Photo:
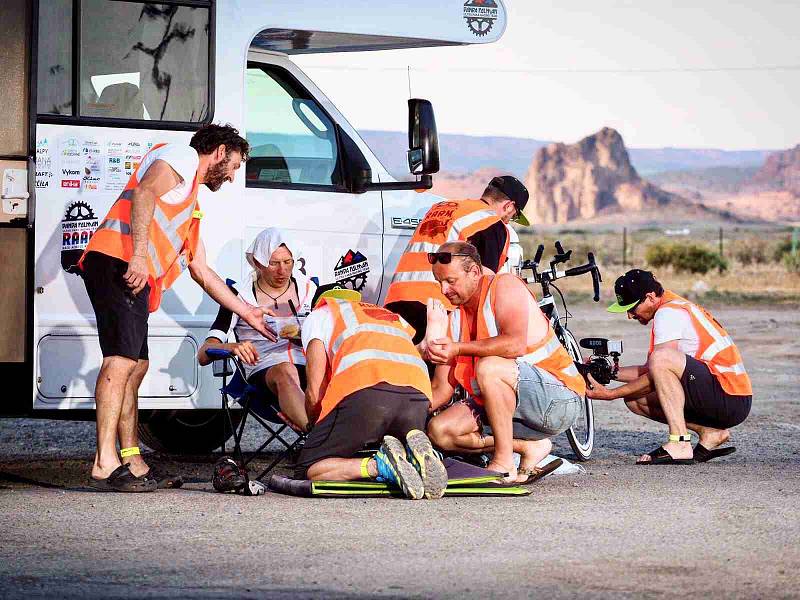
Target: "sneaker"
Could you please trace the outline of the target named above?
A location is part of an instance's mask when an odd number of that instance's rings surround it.
[[[437,499],[443,497],[448,481],[448,474],[438,452],[434,450],[430,441],[425,433],[417,429],[407,432],[406,440],[411,462],[419,473],[423,482],[424,490],[424,497],[430,499]]]
[[[421,499],[424,494],[424,485],[419,473],[408,461],[406,457],[406,448],[396,437],[386,435],[383,439],[383,443],[374,457],[376,462],[378,473],[378,480],[393,484],[401,488],[406,497],[412,499]]]

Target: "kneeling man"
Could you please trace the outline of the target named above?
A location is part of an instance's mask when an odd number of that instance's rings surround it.
[[[622,313],[644,325],[653,322],[647,364],[620,368],[618,379],[626,384],[613,389],[606,389],[592,379],[593,388],[586,392],[590,397],[603,400],[622,398],[633,413],[669,425],[669,442],[639,458],[638,463],[647,465],[700,463],[735,452],[733,447],[720,448],[731,437],[728,429],[743,422],[750,412],[752,398],[752,388],[739,351],[724,328],[708,311],[664,288],[649,271],[634,269],[617,279],[615,286],[617,301],[608,308],[609,312]],[[688,429],[698,433],[699,441],[693,450]]]
[[[442,497],[447,484],[447,472],[424,432],[431,396],[431,389],[427,368],[412,341],[415,331],[396,314],[375,305],[341,298],[346,292],[359,296],[351,290],[332,290],[322,294],[319,303],[303,324],[301,336],[307,362],[306,408],[309,421],[315,423],[299,456],[295,477],[299,479],[324,480],[352,480],[370,478],[397,484],[410,499]],[[383,443],[376,455],[362,459],[353,458],[364,445],[382,439]]]
[[[544,475],[536,466],[552,449],[550,438],[568,429],[579,416],[586,384],[567,352],[559,342],[548,320],[541,311],[533,294],[519,278],[510,274],[484,275],[476,248],[465,241],[443,244],[430,258],[434,275],[446,297],[457,308],[450,316],[448,337],[427,341],[429,357],[438,365],[433,382],[433,409],[443,406],[451,399],[456,384],[460,384],[470,395],[468,401],[448,407],[429,421],[428,432],[433,442],[442,449],[466,452],[495,452],[488,469],[508,473],[507,481],[529,483]],[[484,437],[482,421],[485,417],[494,435]],[[514,466],[513,451],[521,454],[520,471]]]

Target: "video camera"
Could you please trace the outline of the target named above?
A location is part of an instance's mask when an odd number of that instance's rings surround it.
[[[585,377],[590,374],[598,383],[605,385],[615,378],[619,370],[619,358],[623,351],[622,340],[609,340],[605,338],[593,338],[584,338],[580,340],[580,346],[592,351],[592,355],[587,363],[578,365],[579,372]]]

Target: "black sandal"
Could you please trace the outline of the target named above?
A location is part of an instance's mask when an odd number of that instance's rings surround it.
[[[129,469],[129,465],[123,465],[115,469],[106,479],[97,479],[90,476],[87,483],[89,488],[96,491],[111,492],[124,492],[128,493],[151,492],[157,490],[157,484],[154,479],[151,479],[145,476],[141,477],[136,477]]]
[[[716,448],[710,450],[698,443],[694,449],[694,460],[697,462],[706,462],[713,459],[729,455],[736,451],[735,447]]]
[[[651,457],[651,461],[637,461],[636,465],[686,465],[695,463],[693,458],[683,459],[674,459],[662,445],[656,449],[646,454]]]
[[[183,477],[180,475],[175,475],[164,472],[157,466],[151,466],[150,470],[142,477],[155,480],[157,485],[158,489],[176,489],[181,487],[184,483]]]

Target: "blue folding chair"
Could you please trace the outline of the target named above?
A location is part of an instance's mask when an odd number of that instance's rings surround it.
[[[222,406],[226,415],[227,423],[233,433],[234,443],[233,457],[243,469],[246,482],[245,489],[248,490],[250,480],[260,480],[277,466],[282,460],[300,449],[306,440],[306,433],[295,427],[281,412],[276,397],[265,396],[254,386],[248,384],[243,367],[239,359],[230,351],[219,348],[209,348],[205,352],[213,361],[213,376],[222,378]],[[267,434],[267,439],[253,452],[245,456],[241,448],[241,441],[245,426],[250,415],[262,426]],[[264,451],[276,439],[284,447],[262,472],[256,478],[250,478],[247,473],[247,465]],[[232,413],[233,403],[239,404],[243,413],[237,428],[234,424]],[[297,437],[293,441],[283,436],[292,430]],[[225,454],[225,443],[223,442],[223,454]]]

